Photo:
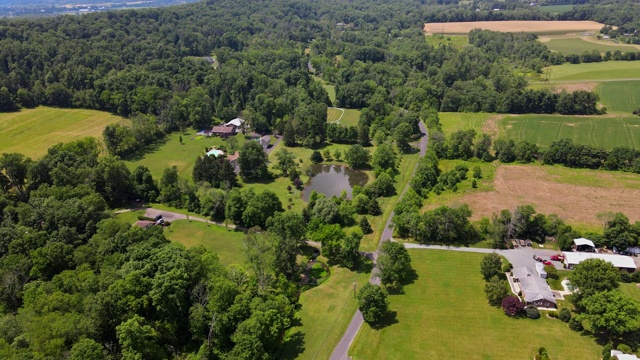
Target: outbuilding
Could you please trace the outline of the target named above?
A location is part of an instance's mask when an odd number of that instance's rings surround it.
[[[595,252],[595,247],[594,243],[590,240],[585,238],[577,238],[579,239],[574,239],[574,246],[576,251],[589,252]]]
[[[577,252],[562,252],[566,256],[564,261],[568,269],[572,269],[576,265],[585,260],[593,258],[601,259],[610,263],[615,267],[620,269],[624,269],[631,272],[635,271],[637,267],[632,257],[622,255],[604,254],[593,253]]]

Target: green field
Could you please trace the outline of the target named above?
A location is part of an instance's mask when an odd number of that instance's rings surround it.
[[[464,35],[447,35],[435,34],[433,35],[426,35],[425,37],[427,44],[435,47],[440,46],[449,45],[459,49],[463,47],[468,45],[468,36]]]
[[[540,6],[538,7],[539,11],[546,13],[555,14],[561,14],[569,11],[573,9],[574,5],[551,5],[547,6]]]
[[[245,261],[243,246],[244,233],[226,229],[224,226],[212,225],[197,221],[178,220],[171,223],[171,225],[165,229],[165,236],[170,240],[181,244],[188,248],[201,245],[208,250],[218,255],[222,263],[226,265],[237,264],[243,265]]]
[[[0,153],[7,153],[18,152],[35,159],[45,155],[48,148],[58,143],[66,143],[86,137],[92,136],[101,140],[103,131],[106,125],[122,121],[121,117],[105,112],[81,109],[65,109],[46,107],[40,107],[33,109],[25,109],[18,112],[6,113],[0,113]]]
[[[482,128],[484,124],[491,116],[495,116],[495,114],[485,113],[468,113],[446,112],[441,112],[439,115],[441,125],[445,134],[448,135],[459,130],[465,130],[472,129],[479,133],[482,132]]]
[[[618,82],[605,82],[598,84],[596,91],[600,98],[600,102],[604,104],[609,112],[623,112],[630,113],[639,108],[640,108],[640,81],[620,81]]]
[[[576,143],[593,145],[611,149],[618,146],[627,146],[633,148],[640,148],[640,117],[593,117],[550,115],[531,115],[506,116],[498,122],[500,136],[505,136],[516,141],[526,140],[546,148],[554,141],[564,138],[570,138]]]
[[[331,275],[327,281],[316,287],[302,293],[299,300],[300,307],[296,314],[300,324],[291,328],[286,336],[290,339],[302,333],[304,337],[303,352],[297,350],[299,342],[289,340],[285,341],[285,348],[282,359],[305,359],[321,360],[328,359],[331,353],[341,338],[357,308],[357,303],[353,295],[353,283],[356,282],[358,288],[364,285],[369,277],[369,273],[359,273],[333,266],[331,270]]]
[[[587,80],[603,80],[626,79],[640,79],[640,61],[606,61],[608,62],[573,64],[565,64],[551,67],[550,81]],[[542,70],[543,74],[548,68]]]
[[[634,283],[620,283],[620,288],[622,292],[628,295],[636,300],[640,302],[640,288]]]
[[[138,158],[127,161],[128,166],[132,170],[140,164],[149,168],[154,178],[159,181],[165,168],[173,166],[177,166],[180,176],[191,179],[196,157],[204,155],[205,147],[219,147],[225,144],[225,140],[219,137],[197,137],[194,130],[189,130],[185,133],[175,132],[167,135],[165,139],[148,147]],[[236,136],[240,147],[244,139],[244,135],[240,134]],[[181,145],[179,139],[182,136],[183,142]]]
[[[571,331],[565,323],[544,316],[537,320],[508,318],[501,309],[488,306],[484,292],[484,282],[479,270],[483,254],[432,250],[409,250],[418,277],[415,283],[405,287],[405,294],[390,296],[390,308],[393,314],[381,329],[374,329],[367,325],[362,327],[350,350],[350,355],[355,359],[469,359],[495,360],[532,359],[538,348],[544,345],[552,359],[575,360],[600,359],[600,348],[593,338]]]
[[[617,50],[624,52],[635,52],[639,50],[636,47],[629,45],[601,42],[597,43],[584,40],[576,37],[577,38],[565,38],[553,39],[544,43],[550,50],[559,52],[565,55],[574,54],[582,55],[585,51],[592,52],[594,49],[604,54],[607,50],[613,52]]]
[[[331,108],[327,108],[327,122],[337,122],[339,119],[339,124],[346,126],[357,126],[359,120],[360,114],[360,110],[354,109]]]

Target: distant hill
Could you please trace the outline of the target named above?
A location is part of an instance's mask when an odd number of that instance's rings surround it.
[[[198,0],[143,0],[139,1],[131,0],[117,0],[113,1],[107,0],[10,0],[0,0],[0,17],[37,16],[47,16],[61,14],[85,13],[124,9],[158,7],[190,3],[200,1]]]

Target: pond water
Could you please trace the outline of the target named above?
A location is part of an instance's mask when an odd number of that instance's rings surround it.
[[[357,185],[363,186],[367,183],[368,177],[366,173],[343,166],[339,165],[332,165],[314,164],[309,167],[308,173],[311,177],[309,181],[306,185],[303,191],[303,199],[307,202],[313,190],[326,195],[328,197],[339,196],[343,190],[346,190],[349,199],[352,195],[352,188]]]

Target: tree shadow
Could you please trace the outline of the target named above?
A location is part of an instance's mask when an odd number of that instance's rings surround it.
[[[126,155],[122,156],[122,159],[128,161],[138,161],[143,159],[147,155],[156,152],[169,141],[169,136],[164,136],[163,138],[159,139],[137,151],[131,154]]]
[[[280,358],[283,359],[290,360],[296,359],[305,349],[305,335],[301,331],[297,331],[287,336],[283,344],[283,351]]]
[[[355,271],[360,274],[363,273],[371,273],[373,269],[373,261],[365,257],[362,257],[357,266],[358,267],[352,270],[356,270]]]
[[[406,276],[401,283],[404,286],[411,285],[415,283],[418,279],[419,277],[416,271],[415,271],[412,267]]]
[[[371,327],[376,330],[380,330],[386,327],[399,323],[397,319],[397,311],[393,311],[389,310],[382,319],[374,324],[370,324]]]

